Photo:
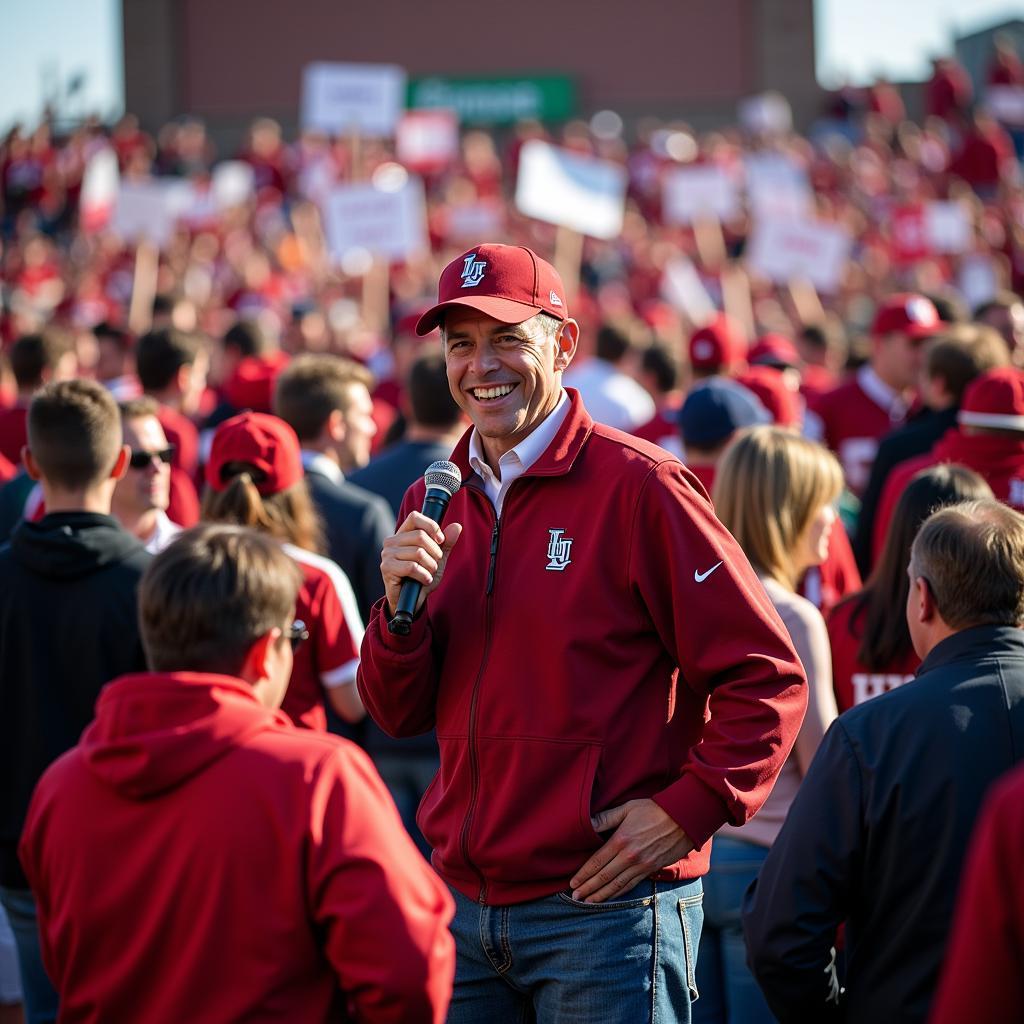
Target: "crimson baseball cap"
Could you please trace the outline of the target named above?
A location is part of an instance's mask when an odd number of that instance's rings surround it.
[[[749,355],[749,362],[753,365],[761,365],[776,368],[798,368],[802,364],[794,343],[784,335],[776,333],[767,333],[760,338],[750,350]]]
[[[225,491],[232,480],[222,477],[223,468],[233,462],[249,463],[266,478],[254,483],[259,493],[265,497],[288,489],[303,479],[304,474],[298,437],[290,425],[273,415],[256,412],[245,412],[221,423],[215,433],[205,471],[206,482],[215,491]]]
[[[742,331],[732,319],[723,313],[715,316],[710,323],[694,332],[690,339],[689,348],[690,361],[693,368],[713,370],[722,367],[745,365],[747,357],[747,344]]]
[[[958,422],[963,425],[1004,429],[1024,432],[1024,372],[1013,367],[1000,367],[982,374],[969,383],[965,390],[958,416]]]
[[[482,244],[468,251],[449,264],[441,274],[438,289],[438,302],[419,317],[415,332],[422,336],[439,326],[448,307],[461,306],[473,308],[499,321],[510,324],[520,323],[543,311],[563,321],[568,317],[566,292],[556,269],[527,247],[498,244]]]
[[[762,364],[751,366],[735,378],[737,382],[755,394],[770,414],[774,423],[783,427],[799,427],[802,418],[798,394],[787,386],[786,381],[780,369]]]
[[[944,326],[933,303],[923,295],[911,293],[900,293],[889,297],[877,311],[871,332],[877,338],[893,332],[903,333],[912,339],[923,339],[934,335],[942,330]]]

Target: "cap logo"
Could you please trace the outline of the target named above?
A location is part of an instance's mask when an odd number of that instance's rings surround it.
[[[549,294],[549,300],[551,304],[555,306],[562,307],[563,305],[562,301],[556,293],[552,289]]]
[[[918,298],[914,298],[907,301],[905,309],[906,315],[911,322],[921,324],[931,322],[930,310],[930,306],[926,299]]]
[[[464,266],[461,274],[462,286],[466,288],[478,286],[482,282],[487,266],[487,261],[480,261],[475,253],[467,256],[464,261]]]

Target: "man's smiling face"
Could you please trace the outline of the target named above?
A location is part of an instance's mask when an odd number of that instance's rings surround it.
[[[557,324],[538,315],[518,324],[506,324],[468,307],[453,307],[446,314],[443,334],[449,384],[455,400],[471,419],[482,440],[484,451],[492,468],[496,468],[498,458],[528,436],[556,407],[561,393],[561,374],[569,364],[575,351],[579,327],[572,319]]]

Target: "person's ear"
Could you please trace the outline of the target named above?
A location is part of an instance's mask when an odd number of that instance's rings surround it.
[[[344,441],[347,431],[344,415],[341,409],[333,409],[329,415],[324,427],[328,439],[334,443],[340,443]]]
[[[117,458],[109,476],[115,480],[120,480],[126,475],[129,465],[131,450],[128,445],[122,445]]]
[[[22,462],[30,478],[34,481],[39,481],[42,475],[28,445],[22,447],[21,452],[21,456]]]
[[[253,685],[268,678],[270,670],[269,666],[273,645],[281,638],[281,629],[275,627],[257,639],[249,649],[239,674],[241,678]]]
[[[556,336],[556,351],[554,367],[558,371],[564,371],[570,364],[577,349],[580,331],[579,324],[571,318],[563,322]]]
[[[926,624],[933,621],[938,614],[933,593],[927,580],[923,577],[918,576],[914,580],[916,616],[919,622]]]
[[[188,364],[182,364],[178,369],[175,375],[174,382],[176,391],[181,394],[187,393],[190,389],[192,376],[192,365]]]

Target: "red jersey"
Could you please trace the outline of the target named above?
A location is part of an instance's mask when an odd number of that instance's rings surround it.
[[[836,605],[826,618],[832,654],[833,682],[838,709],[842,712],[873,697],[911,681],[921,661],[911,647],[905,655],[879,671],[868,670],[858,659],[857,655],[863,636],[863,619],[859,616],[855,621],[853,614],[858,602],[855,596]]]
[[[299,565],[304,578],[296,603],[296,619],[304,621],[310,634],[309,640],[299,646],[295,654],[292,673],[282,708],[296,725],[325,732],[327,724],[323,699],[325,690],[354,683],[359,663],[359,646],[362,640],[363,629],[354,595],[349,582],[340,568],[330,560],[287,543],[283,548]]]
[[[866,487],[880,438],[902,424],[908,411],[907,403],[877,376],[870,366],[864,366],[854,375],[829,392],[810,401],[805,418],[805,433],[813,439],[821,441],[836,453],[842,465],[848,488],[859,496]]]
[[[659,446],[681,458],[683,450],[678,423],[680,403],[661,407],[649,421],[631,432],[634,436]]]
[[[894,467],[886,481],[878,507],[872,540],[872,558],[876,561],[880,556],[897,503],[907,485],[916,473],[931,466],[947,463],[963,465],[981,475],[989,485],[997,499],[1020,511],[1024,511],[1024,434],[1017,437],[962,433],[959,428],[953,428],[943,436],[930,453],[903,462]]]
[[[453,975],[450,897],[407,838],[387,792],[363,751],[336,737],[296,729],[283,714],[264,708],[244,680],[203,673],[125,675],[104,688],[81,742],[47,769],[34,792],[18,852],[37,901],[42,960],[60,995],[61,1019],[92,1024],[102,1021],[145,1021],[149,1024],[350,1020],[443,1022]]]
[[[17,472],[17,466],[13,463],[7,460],[6,457],[0,454],[0,485],[7,482],[15,476]]]

